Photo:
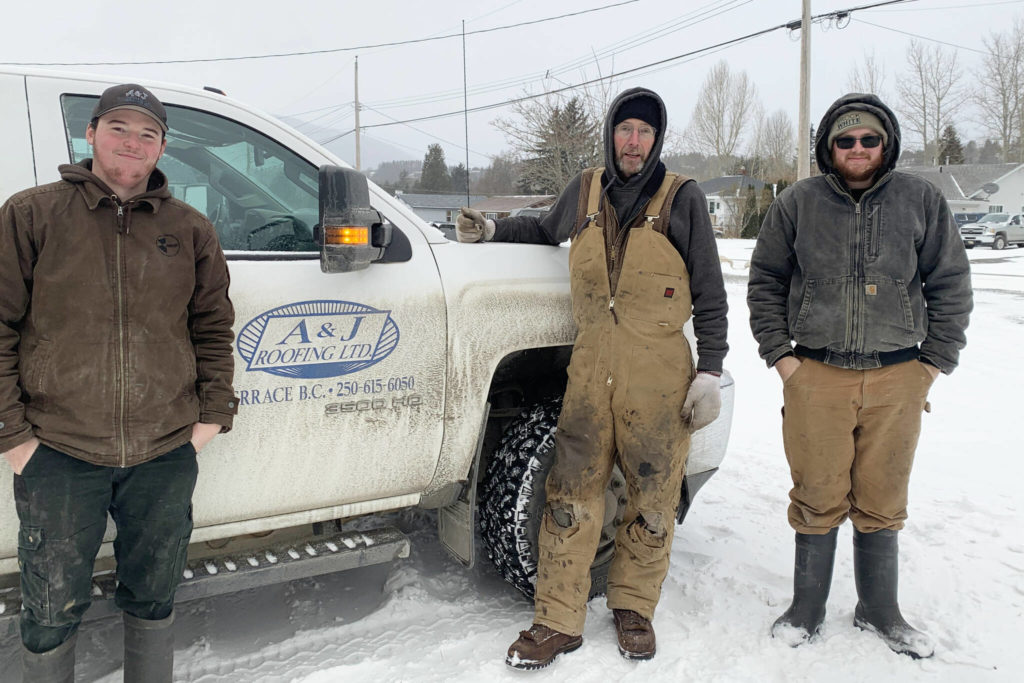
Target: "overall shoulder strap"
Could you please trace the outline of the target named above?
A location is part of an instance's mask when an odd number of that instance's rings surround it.
[[[666,234],[668,229],[671,216],[671,208],[676,194],[683,185],[692,180],[689,176],[669,172],[666,176],[659,189],[649,204],[645,212],[645,217],[654,230],[662,234]]]
[[[577,211],[577,224],[573,231],[571,237],[575,237],[583,227],[596,218],[599,211],[599,206],[602,187],[601,182],[603,167],[592,167],[584,170],[581,175],[581,180]]]

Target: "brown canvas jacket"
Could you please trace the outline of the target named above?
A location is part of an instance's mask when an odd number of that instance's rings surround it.
[[[121,204],[105,184],[91,172],[91,160],[79,164],[59,166],[63,180],[14,194],[0,209],[0,453],[35,437],[52,448],[100,466],[131,466],[163,454],[189,441],[195,421],[219,424],[229,430],[238,405],[233,390],[233,308],[228,295],[229,275],[214,229],[204,216],[171,196],[164,174],[155,169],[147,191]]]

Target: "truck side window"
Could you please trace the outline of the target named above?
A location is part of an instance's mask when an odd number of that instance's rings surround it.
[[[317,259],[319,250],[313,239],[313,227],[318,219],[318,168],[264,134],[229,119],[191,108],[166,104],[170,126],[165,154],[157,166],[167,176],[173,197],[189,204],[206,215],[216,228],[222,247],[230,258],[246,258],[245,252],[290,252],[284,258],[295,258],[299,253]],[[61,99],[71,163],[90,157],[91,151],[85,140],[85,133],[96,96],[63,95]]]

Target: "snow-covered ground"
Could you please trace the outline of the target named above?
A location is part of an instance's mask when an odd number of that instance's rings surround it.
[[[781,445],[781,383],[758,359],[746,320],[745,285],[752,241],[719,240],[732,311],[728,366],[737,381],[736,408],[728,455],[720,472],[704,487],[675,540],[670,571],[655,622],[660,650],[652,662],[628,663],[617,652],[611,616],[601,597],[591,603],[583,647],[539,673],[512,672],[502,663],[507,646],[532,620],[531,604],[498,579],[481,550],[477,567],[468,571],[447,556],[437,542],[431,513],[402,514],[396,520],[413,538],[412,556],[387,569],[370,568],[181,605],[177,625],[176,680],[197,682],[472,681],[758,681],[902,681],[955,682],[1024,680],[1024,457],[1019,429],[1024,413],[1024,249],[970,251],[975,287],[975,311],[959,371],[939,378],[932,390],[911,487],[910,519],[901,535],[901,605],[910,622],[928,631],[938,643],[935,658],[918,662],[891,653],[880,640],[853,627],[854,590],[850,524],[843,525],[824,636],[819,644],[791,649],[771,639],[767,630],[791,599],[793,535],[786,521],[789,477]],[[117,617],[85,623],[79,643],[78,681],[120,681],[121,629]],[[17,641],[0,639],[0,678],[17,681]]]

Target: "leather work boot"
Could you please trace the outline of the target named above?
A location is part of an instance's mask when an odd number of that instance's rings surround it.
[[[859,601],[855,609],[854,624],[859,628],[877,634],[893,652],[907,655],[914,659],[929,658],[934,654],[934,643],[928,635],[916,629],[906,622],[898,605],[898,532],[894,530],[881,530],[871,533],[863,533],[854,530],[854,558],[855,580]]]
[[[647,660],[654,657],[656,650],[656,642],[654,630],[650,621],[635,611],[622,609],[613,609],[613,616],[616,628],[619,652],[627,660]]]
[[[506,659],[506,664],[513,668],[523,670],[534,670],[543,668],[551,664],[555,657],[560,654],[574,651],[580,647],[583,641],[582,636],[573,636],[556,631],[542,624],[533,624],[529,630],[521,631],[519,637],[509,648]]]

